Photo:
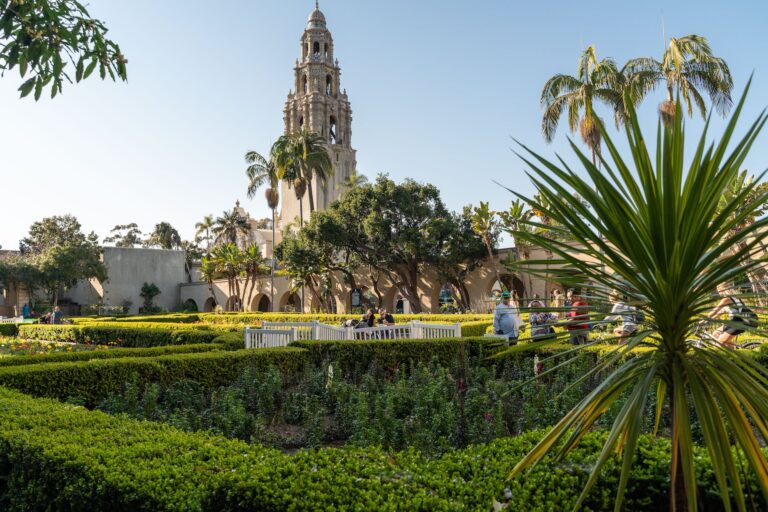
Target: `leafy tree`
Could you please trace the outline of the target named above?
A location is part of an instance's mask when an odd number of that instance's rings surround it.
[[[28,236],[19,241],[20,251],[24,254],[39,254],[55,246],[78,245],[88,242],[95,244],[99,238],[92,231],[87,237],[81,230],[81,226],[75,216],[67,215],[48,217],[31,225]]]
[[[105,237],[103,241],[105,244],[112,243],[117,247],[130,248],[143,244],[141,239],[142,233],[135,222],[124,225],[117,225],[110,231],[111,235],[109,237]]]
[[[354,252],[360,263],[381,271],[395,286],[405,299],[409,301],[412,312],[421,312],[421,304],[418,288],[421,273],[426,267],[435,263],[440,256],[442,245],[451,232],[452,217],[442,202],[438,189],[431,185],[422,185],[410,179],[398,185],[384,175],[380,175],[375,183],[358,187],[348,192],[342,199],[331,204],[329,209],[338,225],[339,234],[338,241],[346,250]]]
[[[530,259],[530,251],[533,246],[523,238],[514,236],[514,233],[520,231],[529,231],[532,229],[529,223],[533,216],[533,212],[521,199],[516,199],[512,203],[507,211],[499,213],[502,229],[512,236],[514,244],[516,260]],[[532,277],[527,273],[527,287],[529,294],[532,289]]]
[[[140,296],[143,300],[143,308],[142,312],[152,312],[156,309],[153,303],[155,297],[161,293],[161,291],[154,283],[150,283],[144,282],[141,288],[140,292]]]
[[[317,246],[307,242],[305,233],[302,229],[298,234],[294,234],[284,239],[275,249],[275,255],[282,263],[286,274],[292,279],[293,285],[292,290],[296,291],[306,286],[322,308],[324,303],[318,289],[323,275],[326,271],[323,265],[323,260]]]
[[[206,250],[209,251],[211,246],[212,241],[212,237],[211,235],[215,222],[213,215],[209,214],[204,217],[202,221],[195,224],[195,232],[196,236],[202,241],[206,241]]]
[[[434,265],[440,278],[449,283],[454,291],[453,296],[460,309],[466,311],[471,309],[471,297],[466,282],[469,275],[487,261],[487,255],[485,241],[474,231],[472,219],[472,211],[471,207],[465,207],[461,214],[452,214],[451,231],[448,236],[444,238],[441,252]],[[498,235],[498,230],[493,230],[490,234],[490,243],[495,246]]]
[[[26,79],[19,89],[22,98],[33,92],[35,100],[39,99],[45,87],[49,85],[52,98],[62,91],[64,81],[78,82],[89,77],[97,68],[102,79],[109,75],[112,80],[118,79],[127,80],[126,60],[117,44],[106,37],[107,29],[101,21],[91,18],[84,5],[74,0],[0,0],[0,75],[18,67],[20,76]]]
[[[76,284],[78,280],[94,278],[102,282],[107,278],[106,269],[101,260],[101,249],[91,242],[86,241],[78,244],[56,245],[31,257],[30,263],[37,271],[37,280],[40,286],[47,294],[53,306],[57,305],[60,291],[70,288]]]
[[[598,61],[594,46],[590,45],[582,54],[579,60],[576,76],[561,74],[555,75],[546,82],[541,93],[541,103],[544,108],[542,123],[542,132],[547,143],[552,141],[561,117],[567,112],[568,125],[571,132],[579,131],[583,141],[591,149],[593,165],[596,161],[596,155],[600,153],[601,142],[600,123],[594,107],[595,101],[603,101],[613,108],[622,103],[622,96],[619,84],[619,73],[614,60],[604,59]]]
[[[144,242],[144,247],[157,247],[168,250],[181,248],[182,240],[177,230],[168,222],[159,222],[155,227],[148,237]]]
[[[369,183],[368,179],[365,175],[361,174],[354,170],[350,175],[346,177],[341,185],[343,189],[343,193],[349,190]]]
[[[240,235],[248,235],[250,231],[250,227],[246,219],[238,213],[236,208],[228,212],[224,211],[222,215],[216,219],[213,229],[215,244],[225,244],[227,243],[236,244]]]
[[[616,510],[621,508],[638,441],[646,420],[646,406],[655,394],[657,414],[653,431],[658,433],[663,411],[667,409],[671,440],[670,509],[696,511],[698,498],[691,422],[699,420],[703,442],[713,462],[713,471],[725,509],[747,510],[743,475],[753,472],[764,496],[768,497],[768,468],[758,437],[768,437],[768,373],[749,354],[704,341],[701,345],[690,336],[714,304],[712,294],[718,285],[727,285],[761,263],[753,257],[759,249],[759,238],[768,225],[765,216],[739,230],[732,229],[768,201],[768,192],[758,193],[754,182],[721,203],[767,119],[763,112],[740,140],[731,141],[747,93],[739,103],[719,142],[709,143],[705,129],[688,166],[684,160],[685,136],[681,104],[677,104],[673,124],[659,127],[655,155],[651,155],[630,104],[627,131],[629,159],[624,159],[607,135],[605,141],[610,156],[602,172],[574,145],[574,149],[589,178],[529,151],[523,159],[532,170],[539,194],[550,203],[546,207],[532,198],[527,201],[570,231],[586,256],[573,254],[570,243],[536,233],[520,231],[514,235],[551,250],[557,259],[519,262],[520,267],[540,275],[572,276],[572,270],[598,285],[592,290],[617,289],[647,313],[648,326],[602,355],[590,374],[601,375],[601,383],[557,423],[513,470],[515,476],[551,452],[560,459],[573,449],[604,413],[616,405],[618,412],[577,505],[581,503],[610,458],[620,457],[621,475],[617,491]],[[565,189],[578,193],[592,208],[572,204],[562,197]],[[519,349],[540,347],[559,340],[522,345]],[[642,344],[645,350],[631,352]]]
[[[693,114],[694,105],[704,118],[707,111],[703,96],[708,94],[715,110],[722,115],[726,115],[732,104],[731,93],[734,85],[728,65],[723,59],[714,56],[706,38],[695,34],[691,34],[680,38],[671,38],[660,62],[650,57],[630,60],[624,68],[622,74],[637,84],[633,91],[635,103],[656,86],[663,85],[666,90],[666,100],[659,105],[659,111],[665,124],[671,124],[676,111],[676,96],[684,102],[689,117]]]

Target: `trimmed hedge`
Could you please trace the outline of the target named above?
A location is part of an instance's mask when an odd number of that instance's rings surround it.
[[[361,318],[359,314],[285,313],[193,313],[185,314],[144,315],[119,317],[76,317],[71,319],[75,325],[110,322],[123,323],[168,323],[191,324],[198,323],[214,325],[246,325],[259,326],[262,321],[283,322],[308,321],[313,319],[332,325],[339,324],[344,320]],[[492,315],[488,314],[401,314],[394,316],[396,323],[406,323],[413,320],[446,324],[459,322],[492,321]]]
[[[138,378],[139,382],[158,382],[167,384],[183,379],[195,380],[209,387],[228,385],[248,366],[262,370],[274,365],[287,377],[302,371],[307,360],[307,351],[295,348],[276,348],[272,349],[176,354],[154,357],[125,357],[114,359],[96,359],[84,361],[0,367],[0,386],[5,386],[40,397],[56,398],[63,400],[73,397],[84,399],[87,404],[94,405],[108,395],[119,391],[124,384]]]
[[[123,347],[149,347],[165,345],[209,343],[222,334],[222,330],[215,330],[202,326],[202,328],[171,326],[167,327],[137,327],[122,324],[114,325],[64,325],[28,324],[19,327],[19,337],[35,340],[56,341],[92,344],[112,344]]]
[[[511,469],[541,435],[541,431],[452,452],[432,461],[413,451],[390,454],[376,448],[299,451],[295,456],[203,433],[184,433],[166,425],[111,416],[48,400],[34,399],[9,390],[0,390],[0,501],[1,510],[133,510],[184,511],[309,510],[492,510],[494,501],[507,504],[507,509],[534,512],[571,509],[604,440],[604,434],[589,434],[569,458],[560,463],[546,461],[519,479],[505,480]],[[628,486],[624,510],[664,510],[668,507],[669,443],[644,436],[639,441],[637,458]],[[620,461],[613,458],[583,505],[585,510],[612,511]],[[721,510],[706,451],[696,450],[701,510]],[[767,507],[755,484],[751,486],[757,510]]]
[[[18,332],[18,328],[17,324],[0,324],[0,336],[16,336]]]
[[[465,322],[461,324],[461,337],[482,337],[486,333],[488,328],[490,327],[492,332],[493,320],[484,320]]]
[[[464,364],[471,358],[484,358],[494,353],[500,345],[497,339],[482,338],[455,338],[419,340],[311,341],[295,341],[290,346],[306,349],[309,353],[309,360],[316,366],[326,365],[330,363],[337,363],[344,376],[360,376],[370,371],[374,365],[377,370],[392,373],[404,364],[428,363],[436,359],[441,365],[450,367],[456,364]],[[533,354],[526,354],[522,357],[533,357]]]
[[[215,343],[208,343],[204,344],[184,345],[173,345],[148,348],[114,348],[107,350],[86,350],[74,352],[57,352],[32,355],[17,355],[10,357],[0,358],[0,367],[30,365],[34,364],[85,361],[100,359],[115,359],[129,357],[154,357],[173,354],[209,352],[226,349],[223,344]]]

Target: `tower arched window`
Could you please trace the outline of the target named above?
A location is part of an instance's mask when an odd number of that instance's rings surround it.
[[[329,75],[326,75],[326,95],[330,96],[333,94],[332,81],[332,77],[329,73]]]
[[[303,75],[302,82],[302,89],[304,94],[306,94],[308,91],[308,79],[307,75]]]
[[[313,52],[315,55],[319,55],[320,51],[320,43],[316,41],[313,44]]]
[[[337,125],[336,120],[334,116],[330,116],[329,123],[329,144],[337,144]]]
[[[324,45],[324,55],[327,59],[328,55],[328,45],[326,42]]]
[[[298,123],[299,129],[302,129],[304,124],[304,120],[303,116],[299,116]]]

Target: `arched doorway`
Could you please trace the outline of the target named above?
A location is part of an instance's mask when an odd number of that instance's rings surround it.
[[[301,312],[301,298],[296,292],[288,292],[284,293],[279,302],[279,307],[280,311],[285,312]]]
[[[214,311],[217,305],[216,300],[212,297],[211,297],[206,300],[203,309],[204,312],[210,312]]]
[[[226,304],[225,311],[231,312],[238,311],[242,311],[242,303],[239,297],[233,296],[228,299]]]
[[[253,298],[251,305],[251,311],[268,312],[270,311],[270,300],[268,295],[264,294],[260,294]]]
[[[522,281],[517,275],[509,274],[501,274],[499,280],[494,279],[490,284],[490,286],[486,291],[486,296],[488,301],[492,302],[491,307],[492,308],[502,291],[510,291],[518,300],[522,302],[527,300],[526,291],[525,287]]]
[[[196,312],[200,311],[197,305],[197,304],[194,300],[190,298],[185,301],[183,305],[185,311]]]

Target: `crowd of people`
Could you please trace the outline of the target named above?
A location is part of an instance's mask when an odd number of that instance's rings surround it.
[[[25,303],[22,308],[22,315],[24,319],[32,319],[37,318],[39,323],[44,324],[60,324],[64,323],[64,315],[60,307],[56,306],[52,311],[48,311],[40,316],[38,317],[37,312]]]
[[[613,325],[612,332],[615,340],[622,344],[638,334],[640,327],[645,320],[645,314],[641,309],[631,304],[626,295],[614,289],[607,297],[611,306],[610,314],[590,317],[590,304],[579,288],[571,288],[565,294],[557,288],[552,293],[549,305],[535,294],[527,306],[529,316],[527,324],[522,321],[519,301],[508,291],[503,291],[493,313],[493,330],[496,335],[503,336],[510,340],[517,340],[526,328],[531,327],[530,339],[534,341],[550,340],[557,337],[555,326],[563,327],[568,334],[569,342],[574,345],[583,345],[589,342],[591,331]],[[712,338],[722,345],[731,348],[736,346],[735,338],[757,324],[757,316],[735,293],[733,288],[727,284],[722,284],[716,289],[720,300],[717,304],[702,321],[702,325],[711,323],[725,313],[728,317],[725,323],[711,334]]]

